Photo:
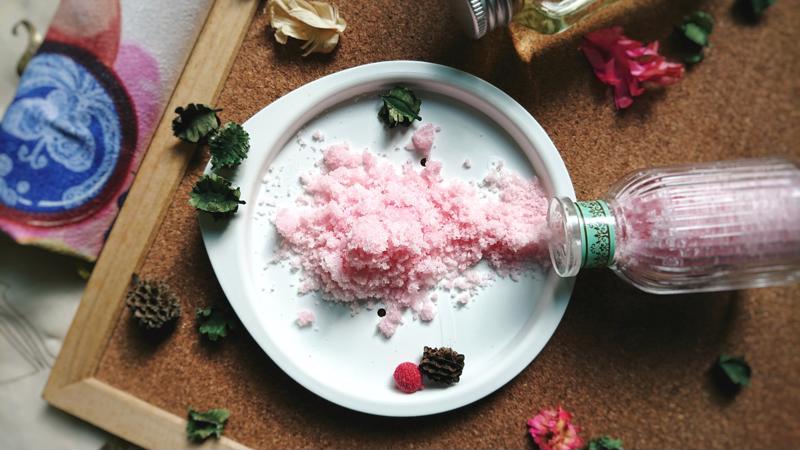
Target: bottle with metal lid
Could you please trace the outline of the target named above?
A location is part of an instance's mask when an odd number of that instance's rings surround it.
[[[609,267],[629,283],[645,291],[659,294],[727,290],[785,284],[800,281],[800,168],[792,162],[778,157],[686,165],[637,171],[621,179],[602,199],[576,202],[568,198],[555,198],[551,200],[548,216],[550,257],[555,271],[561,276],[574,276],[584,268]]]
[[[477,39],[493,29],[506,26],[513,21],[543,34],[555,34],[567,29],[583,18],[593,13],[602,7],[617,0],[450,0],[453,11],[467,33]]]

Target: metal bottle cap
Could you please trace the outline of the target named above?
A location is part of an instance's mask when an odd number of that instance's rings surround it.
[[[500,27],[508,25],[510,22],[514,12],[514,6],[515,0],[450,0],[452,12],[466,33],[474,39],[479,39],[488,32]]]

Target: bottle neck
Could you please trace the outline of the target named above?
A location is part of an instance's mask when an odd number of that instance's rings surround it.
[[[565,197],[551,199],[548,214],[548,228],[550,233],[549,246],[551,261],[556,272],[563,277],[575,276],[583,268],[606,267],[614,263],[616,238],[616,221],[612,210],[604,200],[577,202]]]

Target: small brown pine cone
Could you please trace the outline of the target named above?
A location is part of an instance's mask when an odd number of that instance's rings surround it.
[[[432,348],[425,346],[424,353],[419,368],[422,373],[430,379],[437,382],[451,385],[458,382],[463,371],[465,356],[448,347]]]
[[[167,284],[160,282],[154,282],[135,279],[135,285],[127,294],[126,303],[132,314],[137,320],[139,325],[146,329],[152,330],[161,328],[166,324],[178,318],[181,310],[179,300],[170,290]]]

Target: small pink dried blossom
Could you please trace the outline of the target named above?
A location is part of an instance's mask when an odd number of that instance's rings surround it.
[[[579,428],[572,424],[572,415],[560,406],[555,409],[543,409],[535,416],[528,420],[527,424],[529,428],[529,432],[537,446],[542,450],[574,450],[582,448],[584,443],[579,434]]]
[[[664,86],[675,83],[682,78],[685,70],[683,64],[667,61],[665,57],[659,54],[659,42],[655,41],[645,45],[624,35],[621,27],[617,26],[596,31],[586,34],[580,48],[592,66],[595,74],[600,81],[614,87],[615,104],[620,110],[629,107],[633,102],[633,98],[642,94],[645,90],[641,83],[652,83]]]

